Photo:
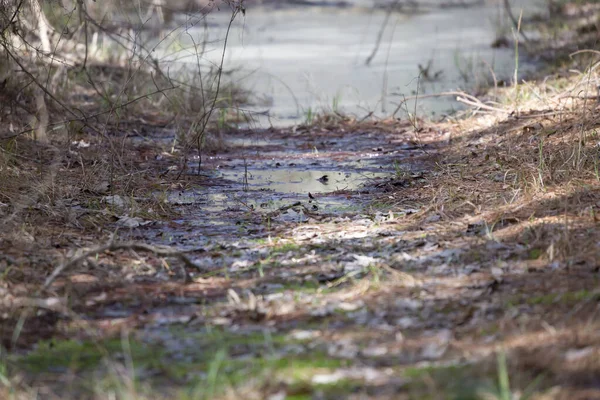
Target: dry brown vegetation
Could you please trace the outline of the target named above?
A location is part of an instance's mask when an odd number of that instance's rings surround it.
[[[193,137],[205,94],[191,90],[169,97],[171,80],[153,70],[91,66],[84,69],[42,69],[42,75],[59,83],[46,95],[8,73],[3,81],[0,143],[0,394],[7,398],[149,398],[362,398],[419,399],[469,398],[600,399],[599,270],[600,154],[598,78],[597,26],[588,23],[584,50],[570,56],[575,69],[501,90],[487,110],[475,109],[444,123],[410,120],[359,120],[331,114],[297,130],[269,130],[260,134],[274,144],[244,150],[213,146],[206,171],[227,160],[268,159],[270,151],[295,150],[285,161],[291,163],[303,158],[343,161],[362,152],[379,151],[387,163],[402,160],[392,179],[374,182],[361,190],[338,190],[336,195],[362,207],[332,215],[308,203],[283,205],[267,212],[240,200],[237,208],[217,211],[217,224],[229,220],[235,230],[209,243],[201,237],[217,233],[202,224],[196,207],[168,200],[170,194],[203,187],[216,188],[229,183],[210,174],[179,174],[194,150]],[[326,150],[318,156],[311,152],[317,144],[346,140],[356,146],[355,152]],[[33,71],[41,65],[32,58],[21,67],[4,57],[6,70]],[[281,217],[292,208],[307,218],[299,223]],[[256,132],[229,132],[235,137],[253,136]],[[48,132],[35,134],[46,117]],[[173,145],[173,130],[183,133]],[[86,116],[74,118],[67,110]],[[215,123],[207,132],[219,132]]]

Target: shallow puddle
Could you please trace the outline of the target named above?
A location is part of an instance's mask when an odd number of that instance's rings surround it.
[[[318,193],[323,193],[346,190],[355,190],[365,184],[385,177],[389,177],[390,173],[367,172],[347,172],[331,170],[310,170],[282,169],[250,170],[244,171],[220,171],[221,177],[238,183],[247,189],[256,190],[266,190],[283,193],[295,193],[299,194]]]
[[[339,168],[333,168],[330,162],[323,162],[326,168],[307,168],[315,160],[295,159],[293,168],[271,159],[266,161],[257,161],[253,164],[264,168],[246,169],[237,165],[239,160],[231,159],[234,165],[213,172],[212,177],[218,179],[219,185],[200,186],[185,190],[169,191],[165,200],[177,209],[182,217],[161,225],[160,234],[151,239],[184,247],[198,247],[214,240],[248,237],[260,238],[269,235],[271,228],[279,223],[305,223],[312,218],[333,217],[359,212],[368,206],[369,190],[376,183],[392,176],[392,171],[378,172],[376,164],[360,163],[362,168],[355,167],[356,160],[349,160],[339,163]],[[274,168],[266,168],[270,164],[281,165]],[[201,231],[202,235],[191,233]]]
[[[295,203],[300,203],[310,211],[329,214],[338,214],[350,211],[355,211],[360,206],[361,194],[356,192],[349,193],[349,188],[356,189],[369,178],[364,177],[357,173],[350,173],[342,175],[338,172],[329,172],[329,183],[324,183],[310,176],[316,171],[304,171],[309,178],[296,179],[304,174],[280,174],[281,181],[274,182],[272,176],[267,175],[269,171],[259,171],[265,173],[254,183],[250,183],[245,191],[243,182],[237,182],[226,190],[211,188],[207,189],[201,188],[182,191],[173,191],[168,193],[166,202],[181,208],[186,218],[172,221],[179,224],[184,223],[194,226],[203,226],[208,223],[207,227],[216,226],[220,231],[223,226],[232,225],[232,220],[235,216],[246,212],[259,213],[267,213],[275,211]],[[364,173],[382,177],[390,174],[374,173]],[[291,210],[285,210],[284,214],[293,214],[298,212]],[[343,182],[350,183],[342,187]]]

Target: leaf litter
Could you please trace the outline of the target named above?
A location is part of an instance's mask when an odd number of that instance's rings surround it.
[[[540,393],[564,393],[562,384],[572,385],[568,390],[589,393],[599,367],[595,360],[600,344],[596,319],[598,305],[597,260],[599,238],[594,230],[598,183],[584,173],[575,185],[549,186],[526,194],[518,180],[508,184],[495,176],[510,174],[519,153],[501,163],[489,162],[489,154],[502,153],[505,137],[486,127],[466,130],[460,124],[425,124],[418,134],[421,146],[408,146],[417,134],[407,125],[395,120],[375,123],[344,121],[326,129],[317,125],[292,132],[272,130],[258,133],[276,146],[256,148],[239,140],[224,154],[215,153],[202,165],[207,171],[251,165],[253,173],[285,168],[314,172],[314,181],[302,191],[301,181],[291,180],[294,190],[280,191],[248,184],[246,173],[199,176],[191,171],[182,188],[168,182],[136,198],[97,192],[99,201],[117,232],[97,247],[98,234],[79,235],[67,230],[68,241],[51,249],[32,240],[23,256],[10,249],[9,239],[2,240],[2,335],[4,346],[21,349],[11,360],[32,387],[38,384],[27,360],[33,360],[59,383],[71,380],[51,359],[57,355],[43,340],[78,339],[74,354],[83,354],[88,341],[111,349],[113,339],[127,336],[136,347],[127,357],[140,357],[136,375],[151,387],[161,381],[160,398],[212,378],[219,382],[221,396],[244,388],[244,398],[285,398],[298,395],[315,398],[424,398],[469,393],[474,396],[497,381],[497,356],[505,350],[514,388],[523,388],[543,374]],[[522,121],[510,117],[499,124],[517,133],[511,139],[528,153],[529,135],[519,134]],[[337,172],[345,177],[366,176],[357,186],[324,184],[322,177]],[[83,378],[102,370],[102,365],[73,362],[73,372]],[[142,210],[167,204],[174,217],[159,218]],[[152,164],[157,171],[170,170],[172,159],[162,156]],[[46,260],[36,265],[34,254],[64,260],[58,264]],[[15,334],[21,309],[32,310]],[[47,390],[61,395],[61,384],[49,384]],[[447,144],[448,132],[453,132],[457,144]],[[559,152],[564,143],[557,139],[554,145]],[[112,355],[112,363],[120,364],[120,356]],[[355,151],[343,150],[352,141]],[[212,373],[218,362],[222,372]]]

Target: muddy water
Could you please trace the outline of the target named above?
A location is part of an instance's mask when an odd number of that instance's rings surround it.
[[[222,174],[225,179],[241,180],[243,185],[254,190],[270,190],[282,193],[317,193],[327,191],[350,190],[354,190],[363,182],[379,177],[388,176],[383,173],[328,171],[306,169],[292,170],[250,170],[242,172],[227,172]]]
[[[431,93],[477,85],[489,80],[493,69],[496,79],[508,78],[514,71],[514,55],[511,49],[492,49],[490,45],[495,36],[495,27],[502,25],[503,12],[498,4],[483,3],[460,8],[435,8],[423,13],[393,14],[381,38],[380,46],[370,63],[366,65],[386,16],[386,11],[374,7],[302,7],[278,9],[266,7],[252,7],[232,24],[225,54],[225,69],[236,71],[232,75],[255,95],[266,99],[265,104],[257,104],[250,111],[267,111],[257,122],[257,127],[294,124],[307,121],[318,110],[340,111],[362,115],[373,112],[379,115],[391,115],[403,95]],[[368,207],[369,191],[379,183],[395,175],[402,176],[414,172],[415,167],[406,162],[411,155],[420,151],[406,141],[397,142],[398,136],[364,132],[344,133],[322,132],[318,134],[293,130],[289,132],[254,134],[248,137],[233,136],[225,139],[227,152],[204,160],[202,173],[208,181],[200,185],[167,194],[167,201],[180,211],[182,218],[164,226],[152,240],[187,246],[201,246],[216,238],[229,241],[233,238],[255,238],[269,235],[272,224],[307,221],[311,219],[361,213]],[[202,29],[200,21],[189,20],[185,34],[176,35],[175,46],[187,48],[172,54],[193,69],[198,61],[205,66],[219,64],[229,17],[226,12],[207,15],[208,30]],[[450,98],[433,98],[407,104],[405,112],[430,113],[447,113],[457,106]],[[200,61],[188,48],[191,44],[205,42],[206,48]],[[420,66],[429,69],[430,80],[418,79]],[[523,6],[532,11],[532,1],[522,0],[523,4],[513,4],[516,10]],[[186,233],[200,228],[204,234],[199,236]]]
[[[381,192],[392,178],[411,179],[419,174],[420,164],[412,162],[412,157],[424,152],[413,143],[411,134],[399,135],[394,132],[363,130],[341,133],[318,129],[304,130],[300,129],[294,133],[280,130],[224,135],[227,150],[204,157],[200,174],[195,164],[187,171],[189,183],[178,189],[156,192],[157,199],[168,204],[179,215],[168,221],[153,221],[151,227],[145,224],[131,231],[131,239],[170,245],[185,249],[227,245],[267,238],[289,223],[293,224],[360,216],[371,218],[379,212],[389,212],[372,204],[375,195]],[[398,124],[399,131],[409,131],[410,125]]]
[[[492,49],[491,44],[501,28],[510,33],[510,25],[500,4],[487,2],[466,7],[438,8],[421,13],[392,15],[383,31],[379,47],[368,66],[366,61],[373,52],[377,38],[386,18],[385,10],[369,7],[303,7],[280,9],[252,7],[235,21],[228,39],[224,68],[237,71],[232,75],[263,101],[247,110],[260,120],[259,125],[291,125],[311,118],[317,111],[343,111],[361,116],[373,111],[379,115],[389,115],[395,111],[403,96],[477,87],[492,82],[494,74],[497,80],[511,81],[515,65],[514,52],[509,48]],[[180,61],[195,65],[199,61],[189,50],[190,44],[208,41],[207,48],[201,62],[206,66],[219,64],[229,15],[223,11],[206,16],[211,28],[206,32],[195,25],[178,37],[185,50],[177,54]],[[398,111],[399,117],[407,112],[421,114],[444,114],[461,106],[451,98],[417,99],[416,110],[414,100]],[[512,5],[516,15],[523,8],[526,14],[537,9],[533,0],[519,0]],[[520,71],[532,67],[521,61]],[[265,113],[269,116],[253,114]]]

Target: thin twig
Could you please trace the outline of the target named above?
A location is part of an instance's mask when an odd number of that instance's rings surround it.
[[[37,79],[20,61],[9,49],[4,42],[0,42],[0,44],[6,52],[15,62],[19,66],[23,72],[31,78],[35,85],[39,87],[45,94],[63,108],[67,112],[75,117],[83,123],[87,127],[96,133],[104,137],[104,133],[100,131],[88,123],[85,118],[79,118],[76,112],[64,103],[48,90],[45,86],[40,83]]]
[[[10,19],[0,33],[0,37],[3,37],[5,32],[9,29],[16,20],[18,14],[25,0],[21,0],[15,9]]]
[[[391,3],[387,11],[383,22],[380,30],[377,37],[375,45],[371,53],[367,58],[364,65],[369,65],[377,53],[381,43],[382,38],[390,18],[393,10],[399,2],[399,0],[396,0],[392,3]]]
[[[278,209],[268,213],[267,216],[273,216],[278,214],[289,209],[300,206],[303,204],[300,202],[295,202],[295,203],[288,205],[280,207]]]
[[[506,12],[518,34],[520,33],[520,34],[526,42],[530,42],[527,36],[523,31],[521,28],[520,17],[518,21],[517,19],[512,12],[511,6],[510,5],[509,0],[504,0],[504,5]]]
[[[139,101],[150,97],[156,94],[164,94],[164,92],[171,90],[178,89],[180,86],[172,86],[172,87],[160,89],[160,88],[150,93],[139,96],[133,99],[128,101],[108,110],[103,111],[79,118],[70,119],[48,124],[49,127],[55,126],[62,125],[73,122],[82,122],[85,126],[89,126],[86,121],[103,115],[112,113],[116,110],[124,108],[134,103]],[[14,138],[32,131],[32,129],[27,129],[8,136],[0,136],[0,140],[6,140]],[[98,132],[95,129],[94,132]]]
[[[513,112],[511,111],[490,106],[489,106],[479,101],[473,101],[460,96],[457,96],[456,101],[481,109],[485,109],[485,110],[504,113],[509,114]]]
[[[217,77],[217,85],[213,101],[209,110],[201,119],[202,126],[200,131],[197,135],[197,147],[199,155],[198,175],[200,171],[202,159],[202,144],[205,134],[207,126],[216,106],[219,94],[220,94],[220,89],[227,46],[231,28],[238,14],[244,8],[236,7],[233,12],[226,31],[219,69]]]

